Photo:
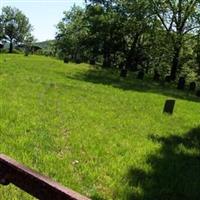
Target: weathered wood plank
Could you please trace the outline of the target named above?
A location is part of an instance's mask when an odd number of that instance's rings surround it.
[[[33,196],[41,200],[89,200],[89,198],[85,197],[74,191],[65,187],[64,187],[56,182],[49,179],[48,177],[44,176],[33,170],[28,168],[3,154],[0,154],[0,183],[4,185],[11,183],[15,185]]]

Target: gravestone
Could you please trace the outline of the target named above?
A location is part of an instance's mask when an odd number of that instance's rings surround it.
[[[68,63],[69,61],[69,60],[66,56],[64,59],[64,63]]]
[[[96,64],[95,59],[90,59],[90,65],[95,65]]]
[[[154,76],[153,80],[155,81],[159,81],[160,79],[160,75],[156,69],[154,72]]]
[[[76,59],[75,62],[76,64],[80,64],[81,62],[81,60],[80,59]]]
[[[200,97],[200,89],[198,89],[196,93],[196,96],[199,97]]]
[[[138,73],[137,78],[141,80],[145,79],[144,78],[144,74],[145,75],[143,70],[140,70]]]
[[[184,90],[185,86],[185,78],[184,77],[180,77],[179,80],[178,84],[177,89]]]
[[[171,81],[171,75],[170,77],[169,75],[165,77],[165,82],[170,83]]]
[[[167,100],[166,100],[163,112],[165,113],[172,114],[173,114],[175,104],[175,100],[171,99]]]
[[[196,87],[196,83],[195,82],[191,82],[189,86],[189,91],[195,91]]]
[[[125,78],[127,77],[127,72],[128,72],[126,68],[124,67],[123,67],[120,72],[120,77]]]

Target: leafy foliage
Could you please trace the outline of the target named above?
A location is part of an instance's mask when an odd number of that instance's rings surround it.
[[[105,67],[120,67],[124,66],[127,69],[134,71],[142,70],[148,73],[156,71],[164,78],[168,74],[173,81],[179,77],[184,75],[188,70],[196,76],[198,75],[199,57],[197,49],[199,48],[198,38],[200,26],[200,12],[199,8],[200,4],[198,0],[177,0],[179,1],[167,0],[163,1],[159,0],[114,0],[110,1],[104,0],[87,0],[86,5],[84,9],[73,7],[71,11],[64,13],[64,18],[58,25],[57,44],[59,54],[68,56],[72,60],[76,60],[77,55],[83,62],[87,60],[94,64],[96,60]]]
[[[2,8],[2,13],[0,17],[0,26],[1,30],[0,34],[1,36],[5,41],[10,43],[10,45],[9,52],[12,53],[13,49],[13,44],[17,44],[22,43],[26,40],[26,41],[29,40],[29,42],[31,37],[33,37],[30,35],[32,28],[32,27],[29,22],[29,19],[18,9],[7,6]]]

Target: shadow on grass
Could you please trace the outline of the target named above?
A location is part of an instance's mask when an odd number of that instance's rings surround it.
[[[161,144],[160,150],[155,154],[149,156],[147,162],[151,167],[151,171],[148,173],[140,169],[130,168],[128,172],[126,177],[130,187],[135,189],[140,188],[142,191],[141,193],[137,192],[133,192],[129,194],[127,199],[134,200],[134,199],[141,200],[139,199],[146,200],[200,200],[200,127],[194,129],[182,136],[171,136],[166,138],[152,135],[150,139]]]
[[[109,85],[113,87],[125,90],[132,90],[140,92],[144,92],[159,93],[170,97],[189,100],[190,101],[195,101],[199,102],[200,100],[195,95],[190,93],[186,91],[180,91],[173,87],[168,84],[169,85],[162,85],[159,83],[155,82],[151,80],[146,80],[144,81],[136,79],[134,75],[130,73],[128,78],[124,79],[120,78],[119,76],[119,72],[113,69],[114,70],[108,70],[96,68],[91,68],[89,71],[80,73],[76,73],[71,75],[66,74],[62,74],[67,78],[77,80],[94,83],[94,84],[98,84]]]

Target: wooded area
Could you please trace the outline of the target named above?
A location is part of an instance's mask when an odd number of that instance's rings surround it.
[[[70,11],[64,12],[63,18],[57,26],[57,31],[55,41],[49,46],[48,50],[45,54],[58,57],[65,60],[65,62],[74,61],[77,63],[84,62],[90,62],[90,64],[100,64],[104,67],[122,68],[133,71],[142,71],[145,73],[154,73],[157,78],[166,79],[173,81],[179,77],[183,77],[193,81],[198,80],[200,75],[200,2],[196,0],[141,0],[86,0],[84,8],[76,6],[72,7]],[[10,43],[9,52],[13,52],[13,44],[25,44],[25,48],[26,52],[30,51],[30,47],[34,40],[31,34],[32,28],[27,17],[19,10],[10,7],[3,7],[0,19],[0,36],[2,40],[1,44],[6,42]]]
[[[78,63],[81,61],[90,61],[91,64],[100,63],[105,67],[114,67],[125,68],[132,71],[137,71],[142,70],[146,73],[154,73],[164,79],[168,75],[172,81],[179,77],[184,77],[193,80],[198,80],[200,73],[200,38],[199,31],[200,25],[199,16],[200,12],[199,7],[199,1],[195,0],[136,0],[132,1],[126,0],[91,0],[86,2],[85,8],[82,8],[74,6],[69,12],[65,12],[62,20],[57,26],[58,31],[56,39],[56,46],[55,53],[62,58],[73,60]]]

